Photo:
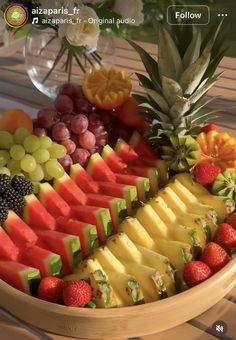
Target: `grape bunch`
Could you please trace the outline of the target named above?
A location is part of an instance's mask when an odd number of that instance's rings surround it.
[[[13,135],[6,131],[0,131],[0,174],[5,174],[12,177],[21,174],[25,176],[25,178],[30,179],[37,188],[38,183],[44,180],[48,181],[54,178],[59,178],[64,174],[64,170],[58,160],[66,155],[66,148],[62,145],[53,142],[49,136],[41,136],[39,137],[30,133],[26,128],[18,128]]]
[[[117,126],[115,119],[112,115],[112,112],[101,111],[95,108],[84,96],[82,92],[81,86],[72,84],[64,84],[60,89],[57,97],[54,102],[54,108],[44,108],[40,110],[37,115],[37,119],[34,120],[34,129],[33,133],[38,136],[50,136],[53,140],[62,145],[66,148],[67,154],[59,160],[59,161],[66,171],[69,171],[71,164],[76,163],[86,166],[90,155],[96,152],[100,152],[102,147],[109,142],[109,130],[111,133],[111,126]]]

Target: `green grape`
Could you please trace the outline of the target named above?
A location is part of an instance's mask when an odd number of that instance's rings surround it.
[[[52,141],[50,137],[46,136],[42,136],[39,138],[40,144],[40,148],[43,149],[47,149],[52,145]]]
[[[49,175],[55,178],[59,178],[64,175],[64,170],[63,168],[57,160],[53,159],[51,159],[45,163],[45,167],[48,175]]]
[[[20,161],[12,159],[10,159],[7,164],[7,168],[10,170],[11,174],[13,173],[17,173],[20,172],[21,168]]]
[[[25,150],[22,145],[13,145],[10,150],[10,154],[13,159],[17,160],[21,160],[25,155]]]
[[[49,175],[46,168],[46,163],[44,164],[42,164],[43,169],[44,173],[44,180],[47,181],[51,181],[53,178],[53,176]]]
[[[35,170],[29,173],[29,176],[30,180],[37,182],[40,182],[44,177],[44,173],[43,169],[41,165],[37,164]]]
[[[0,149],[2,149],[9,150],[14,143],[14,140],[12,134],[8,133],[10,132],[4,131],[0,131]]]
[[[11,176],[11,174],[10,170],[6,167],[0,167],[0,174],[5,174],[9,176]]]
[[[48,150],[50,154],[51,158],[57,158],[55,159],[61,158],[65,156],[67,152],[66,153],[66,148],[62,145],[54,143]]]
[[[10,155],[9,155],[8,151],[4,150],[0,150],[0,167],[1,167],[7,164],[7,163],[10,159]]]
[[[16,144],[20,144],[22,145],[23,143],[25,138],[30,135],[30,132],[25,128],[19,128],[15,131],[14,136],[14,140]]]
[[[39,149],[34,152],[33,152],[32,156],[35,158],[36,162],[40,164],[44,163],[50,159],[50,154],[48,150],[44,149]]]
[[[34,135],[30,135],[26,137],[23,144],[25,149],[27,153],[32,153],[37,150],[40,146],[40,142],[38,137]]]
[[[40,183],[36,181],[32,181],[33,187],[33,193],[36,194],[39,192],[39,187]]]
[[[20,162],[20,166],[22,170],[28,173],[34,171],[36,167],[37,164],[33,156],[28,154],[26,154]]]

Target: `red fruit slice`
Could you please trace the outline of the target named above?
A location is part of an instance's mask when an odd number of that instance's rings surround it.
[[[145,202],[149,199],[150,195],[150,182],[148,178],[134,175],[126,174],[116,174],[116,179],[117,183],[120,183],[130,185],[135,185],[137,189],[138,197],[139,201],[144,202]]]
[[[128,172],[135,175],[144,177],[149,178],[150,182],[150,187],[151,193],[153,196],[158,192],[159,186],[159,174],[158,169],[150,167],[144,166],[140,166],[134,165],[136,166],[129,166],[128,168]]]
[[[1,279],[12,286],[13,287],[25,293],[30,294],[40,280],[40,273],[38,269],[30,267],[20,263],[11,261],[0,261],[0,279]]]
[[[130,145],[123,140],[124,139],[119,138],[115,146],[115,151],[118,156],[126,163],[129,165],[132,165],[138,162],[139,160],[139,156]]]
[[[3,260],[9,260],[16,261],[18,257],[19,253],[19,250],[1,226],[0,228],[0,259]]]
[[[34,231],[17,215],[12,211],[9,211],[7,220],[3,223],[4,228],[14,243],[18,246],[25,246],[25,244],[35,244],[38,238]]]
[[[69,176],[66,172],[63,176],[58,179],[54,179],[53,186],[54,188],[61,197],[70,205],[81,205],[79,204],[85,205],[86,203],[86,196],[85,194],[76,184]]]
[[[157,157],[157,156],[152,148],[144,138],[136,131],[134,131],[129,141],[129,144],[138,155],[142,157],[148,157],[146,158],[156,159]]]
[[[157,159],[141,158],[140,160],[140,164],[152,167],[158,169],[160,178],[160,183],[161,187],[162,187],[167,184],[167,183],[169,179],[169,173],[168,168],[165,161],[161,159]]]
[[[117,183],[103,182],[96,182],[99,186],[101,192],[106,195],[122,198],[124,198],[126,202],[127,210],[127,211],[129,215],[133,215],[134,211],[137,209],[138,205],[138,199],[136,186]]]
[[[57,220],[57,226],[58,230],[69,234],[78,236],[80,240],[81,249],[83,257],[84,258],[88,256],[91,253],[92,249],[97,248],[98,246],[98,237],[97,233],[96,226],[88,223],[79,221],[75,219],[61,216]]]
[[[25,196],[25,206],[23,210],[23,220],[34,229],[51,229],[49,230],[55,229],[56,223],[54,217],[50,214],[48,212],[38,199],[36,197],[34,194],[29,195]]]
[[[105,145],[102,152],[102,157],[103,159],[111,170],[118,173],[124,173],[126,168],[127,168],[127,164],[121,159],[109,145]]]
[[[66,201],[58,194],[50,184],[45,182],[46,183],[41,183],[39,186],[39,190],[38,197],[40,201],[51,215],[56,218],[59,216],[68,216],[70,213],[70,207]]]
[[[100,155],[97,152],[90,157],[88,165],[86,171],[87,169],[88,174],[91,175],[94,180],[101,181],[115,182],[116,177],[109,167],[107,165]]]
[[[85,193],[97,193],[99,192],[99,188],[95,181],[92,178],[80,164],[79,163],[77,164],[73,164],[70,169],[70,176],[79,188]]]
[[[87,194],[87,198],[88,204],[95,206],[106,208],[108,208],[110,212],[111,217],[113,226],[113,232],[115,232],[118,230],[119,224],[123,221],[126,216],[127,218],[127,209],[125,200],[120,198],[116,198],[111,196],[100,195],[94,194]]]
[[[22,253],[21,262],[27,265],[29,265],[39,269],[40,273],[42,277],[53,276],[58,276],[61,274],[62,270],[62,263],[61,258],[59,255],[48,250],[40,247],[36,245],[32,245],[32,246],[27,247],[27,249],[22,249]]]
[[[77,265],[81,259],[80,244],[79,238],[73,235],[69,235],[64,233],[52,230],[37,230],[36,232],[40,240],[41,240],[47,245],[48,249],[52,251],[61,256],[62,261],[63,265],[63,271],[64,275],[70,274]]]
[[[95,206],[90,206],[86,205],[86,209],[82,206],[72,206],[72,217],[78,218],[78,219],[87,223],[93,224],[96,225],[97,232],[100,244],[104,244],[107,238],[111,235],[112,231],[112,225],[110,213],[108,209],[103,208],[99,208]]]

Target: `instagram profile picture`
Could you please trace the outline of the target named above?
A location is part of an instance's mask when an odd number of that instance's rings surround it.
[[[19,28],[25,25],[28,21],[28,12],[26,8],[21,4],[12,4],[8,6],[4,12],[4,18],[7,25],[13,28]]]

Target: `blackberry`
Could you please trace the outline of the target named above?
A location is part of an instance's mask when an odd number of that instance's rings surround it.
[[[0,198],[0,223],[2,223],[6,220],[8,216],[8,212],[9,208],[7,203],[6,200],[5,200],[2,198]]]
[[[24,207],[24,197],[19,194],[14,188],[10,188],[2,194],[2,196],[6,201],[8,205],[9,209],[12,209],[15,213]]]
[[[5,191],[9,188],[11,183],[10,176],[9,176],[5,174],[0,174],[0,193],[4,193],[4,191]]]
[[[28,195],[33,193],[33,185],[31,181],[22,176],[14,176],[12,179],[11,184],[12,186],[19,194],[23,196]]]

